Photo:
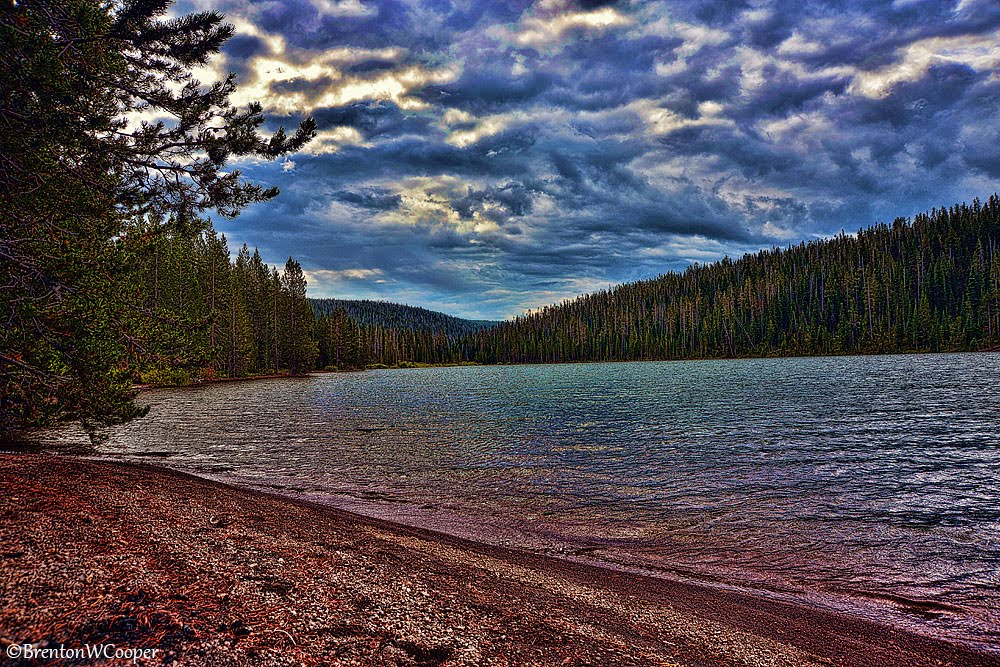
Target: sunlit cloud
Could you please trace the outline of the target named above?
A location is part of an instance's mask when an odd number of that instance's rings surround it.
[[[873,71],[856,73],[849,92],[875,98],[885,97],[894,86],[903,82],[916,81],[925,76],[934,65],[956,64],[965,66],[975,71],[991,73],[1000,68],[1000,29],[977,39],[970,39],[966,36],[954,37],[934,37],[911,43],[899,51],[893,64]]]
[[[303,273],[309,283],[319,283],[323,284],[336,283],[347,281],[356,281],[376,279],[383,275],[383,270],[375,268],[349,268],[351,269],[331,270],[327,269],[317,270],[304,270]]]
[[[575,11],[572,2],[539,2],[533,10],[514,27],[496,26],[489,30],[489,34],[499,39],[517,46],[552,51],[556,51],[562,48],[567,37],[575,33],[589,34],[632,25],[633,19],[629,16],[621,13],[611,6],[587,11]]]
[[[732,121],[720,116],[724,108],[719,102],[707,101],[697,106],[698,115],[692,118],[686,117],[652,100],[645,99],[633,102],[628,108],[633,111],[644,121],[648,133],[652,135],[667,134],[681,129],[699,126],[726,125],[733,125]]]
[[[437,68],[429,68],[416,65],[403,65],[388,70],[354,74],[349,71],[352,64],[371,60],[390,63],[400,60],[404,49],[391,48],[376,50],[333,49],[308,57],[291,58],[283,51],[251,58],[246,66],[247,72],[234,99],[236,103],[259,102],[268,110],[284,115],[298,113],[312,109],[339,106],[363,100],[382,100],[391,101],[408,110],[426,109],[427,104],[409,94],[430,85],[447,83],[456,79],[461,72],[460,65],[454,64]]]
[[[371,6],[366,6],[359,0],[312,0],[312,3],[321,14],[325,15],[351,17],[371,15],[376,13],[376,9]]]
[[[304,154],[319,155],[333,153],[345,146],[364,146],[365,142],[363,137],[359,131],[352,127],[336,127],[332,129],[319,131],[314,139],[303,150]]]
[[[251,208],[236,221],[216,221],[232,242],[259,246],[266,260],[279,265],[292,254],[309,270],[311,295],[390,299],[445,309],[464,316],[502,318],[586,291],[759,249],[804,240],[992,193],[1000,182],[1000,107],[1000,7],[990,0],[909,0],[829,6],[812,3],[612,2],[549,0],[527,3],[360,0],[287,0],[252,4],[230,0],[183,0],[177,9],[220,9],[237,30],[223,54],[197,73],[200,81],[217,81],[233,70],[240,81],[235,103],[261,102],[269,119],[268,133],[309,113],[318,121],[318,137],[300,153],[278,163],[250,161],[235,166],[257,181],[283,189],[272,203]]]

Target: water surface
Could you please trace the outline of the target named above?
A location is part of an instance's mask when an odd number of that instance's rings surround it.
[[[750,589],[777,598],[801,600],[937,636],[1000,650],[1000,400],[997,395],[1000,353],[973,354],[444,368],[321,375],[306,379],[229,383],[191,389],[149,391],[141,397],[153,407],[147,418],[113,430],[100,455],[148,461],[244,485],[307,497],[357,511],[485,540],[589,559],[672,577]]]

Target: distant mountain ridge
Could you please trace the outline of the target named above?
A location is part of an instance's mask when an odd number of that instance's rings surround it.
[[[325,299],[309,298],[315,317],[331,315],[338,309],[343,309],[349,318],[359,325],[367,327],[381,327],[389,329],[417,331],[429,331],[443,334],[452,339],[460,338],[497,325],[500,322],[487,320],[470,320],[419,307],[385,301],[363,300]]]

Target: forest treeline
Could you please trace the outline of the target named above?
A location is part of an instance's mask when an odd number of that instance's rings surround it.
[[[317,352],[312,311],[306,297],[306,283],[299,263],[289,257],[282,272],[265,264],[257,250],[251,253],[245,244],[232,260],[226,238],[209,227],[198,234],[158,233],[144,244],[145,251],[131,262],[127,282],[132,286],[134,303],[147,314],[156,335],[144,335],[147,347],[142,355],[129,355],[134,359],[133,378],[138,382],[175,385],[217,379],[281,373],[301,374],[315,369]]]
[[[345,370],[387,366],[392,367],[413,364],[434,364],[459,363],[463,361],[461,344],[465,337],[452,336],[442,330],[378,324],[364,325],[349,317],[345,309],[339,308],[328,315],[323,315],[316,319],[314,330],[318,348],[318,368]]]
[[[364,326],[352,321],[344,310],[319,320],[320,364],[355,368],[370,364],[479,362],[484,364],[711,358],[722,357],[977,350],[1000,346],[1000,199],[994,194],[983,204],[978,200],[863,229],[858,232],[720,261],[590,294],[457,337],[440,330],[399,328],[379,324]]]
[[[961,204],[861,230],[855,235],[841,235],[717,262],[587,295],[476,333],[462,342],[462,358],[488,363],[592,361],[967,350],[991,348],[1000,342],[1000,201],[995,193],[986,203]]]
[[[463,319],[422,308],[388,302],[365,300],[310,299],[316,317],[315,334],[319,351],[318,360],[319,368],[354,369],[372,366],[396,366],[411,363],[434,364],[462,362],[460,342],[474,332],[499,324],[492,321]]]
[[[201,378],[320,369],[347,369],[414,364],[475,363],[490,364],[968,350],[1000,346],[1000,199],[994,195],[986,202],[941,209],[831,238],[721,261],[579,297],[506,322],[463,320],[425,309],[382,302],[306,298],[301,270],[291,258],[282,276],[244,246],[231,264],[224,239],[210,231],[200,238],[166,237],[146,258],[135,283],[144,287],[146,304],[168,316],[182,316],[193,334],[185,362],[172,367]],[[171,380],[167,365],[147,370],[155,379]]]

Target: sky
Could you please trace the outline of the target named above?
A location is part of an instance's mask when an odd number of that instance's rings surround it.
[[[318,122],[318,137],[302,152],[279,162],[237,164],[253,181],[281,187],[279,198],[216,224],[234,247],[246,243],[275,265],[294,255],[306,271],[310,296],[381,299],[417,305],[464,317],[502,319],[580,294],[722,258],[835,234],[991,194],[1000,189],[1000,7],[996,0],[770,1],[423,0],[181,0],[174,12],[217,9],[236,27],[236,35],[198,76],[207,83],[229,71],[239,76],[234,103],[262,102],[271,129],[312,114]]]

